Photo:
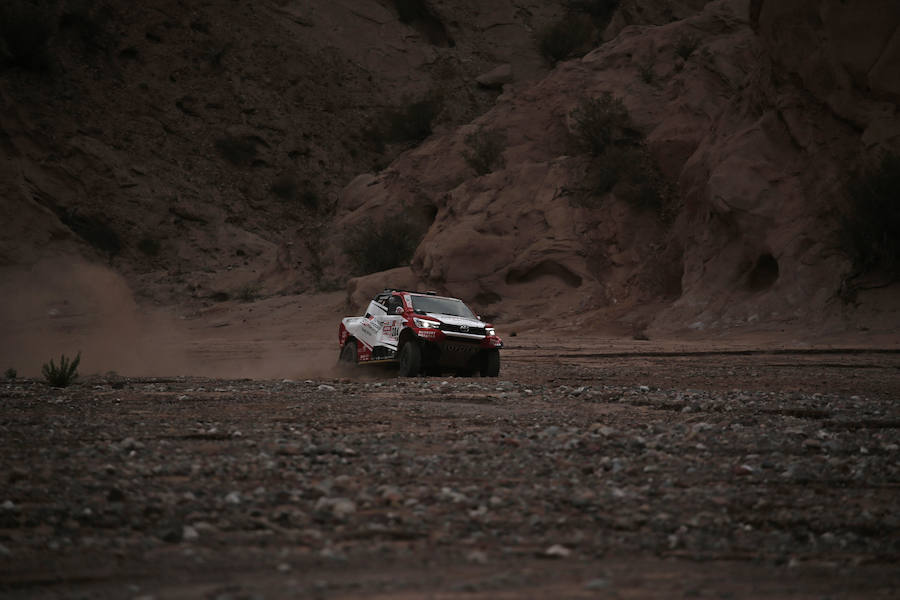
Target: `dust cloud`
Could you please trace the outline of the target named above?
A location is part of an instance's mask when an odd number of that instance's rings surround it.
[[[185,355],[180,350],[181,335],[167,317],[142,309],[136,304],[129,288],[122,278],[106,267],[90,264],[79,258],[68,257],[44,260],[29,267],[4,268],[0,291],[0,326],[4,334],[0,351],[0,369],[15,368],[20,376],[39,377],[42,364],[63,354],[72,357],[81,352],[80,373],[103,373],[114,371],[121,374],[146,375],[177,371]]]
[[[190,376],[263,379],[282,378],[332,378],[342,376],[337,367],[337,325],[343,313],[343,293],[277,297],[250,304],[227,303],[198,308],[149,307],[138,304],[124,279],[107,267],[89,263],[79,257],[48,259],[28,267],[3,267],[0,282],[0,371],[13,368],[23,377],[40,377],[41,365],[64,354],[72,358],[80,351],[82,358],[79,372],[83,375],[114,373],[124,376]]]

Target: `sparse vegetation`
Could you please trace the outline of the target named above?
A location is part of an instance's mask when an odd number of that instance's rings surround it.
[[[474,169],[478,175],[485,175],[504,165],[503,152],[506,142],[505,135],[498,131],[479,128],[477,130],[467,135],[465,139],[467,149],[462,152],[463,157],[468,165]]]
[[[260,297],[260,288],[258,284],[254,283],[247,283],[238,289],[235,294],[235,298],[242,302],[248,303],[254,301]]]
[[[600,97],[586,100],[579,105],[570,115],[573,122],[573,131],[577,142],[581,149],[596,157],[603,154],[607,147],[614,143],[632,142],[640,136],[632,125],[627,110],[621,100],[613,97],[611,93],[605,91]]]
[[[0,6],[0,60],[26,69],[37,71],[47,70],[50,66],[49,43],[55,32],[55,20],[48,6],[34,4],[25,0],[5,0]]]
[[[369,274],[408,264],[423,235],[423,228],[417,223],[409,219],[386,219],[376,223],[368,222],[351,231],[345,239],[343,249],[356,274]]]
[[[80,362],[80,351],[72,361],[62,353],[60,357],[60,361],[58,366],[54,363],[53,359],[43,365],[42,372],[44,378],[50,386],[61,388],[66,387],[72,383],[78,377],[77,368]]]
[[[539,50],[543,57],[552,65],[583,52],[593,33],[593,27],[590,20],[570,13],[561,20],[545,28],[539,35]]]
[[[680,57],[684,60],[687,60],[699,46],[699,41],[694,35],[685,34],[680,37],[676,45],[675,51],[676,55]]]
[[[662,176],[645,146],[641,135],[634,127],[623,103],[607,92],[597,98],[586,100],[571,113],[573,132],[578,147],[592,157],[586,177],[588,197],[582,200],[582,204],[591,205],[601,196],[611,191],[617,196],[639,209],[652,209],[658,211],[662,208],[666,186]]]
[[[13,380],[17,378],[17,370],[13,368],[8,368],[4,373],[4,377],[8,380]]]
[[[873,168],[860,170],[852,177],[847,186],[849,208],[843,219],[842,236],[845,249],[853,262],[856,275],[880,271],[892,281],[900,280],[900,154],[890,154],[883,157],[879,164]]]
[[[219,152],[227,161],[236,166],[249,166],[257,156],[257,141],[249,137],[237,137],[229,136],[216,140],[215,147]]]

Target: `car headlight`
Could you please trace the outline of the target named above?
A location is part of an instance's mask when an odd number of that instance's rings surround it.
[[[413,320],[417,328],[432,329],[439,329],[440,325],[440,322],[419,318],[414,318]]]
[[[490,336],[494,336],[496,334],[495,330],[496,329],[492,327],[488,327],[487,329],[486,327],[486,335]]]

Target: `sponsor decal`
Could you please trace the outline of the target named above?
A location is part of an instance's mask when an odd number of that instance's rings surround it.
[[[431,338],[435,338],[437,333],[435,330],[427,329],[429,330],[420,330],[419,333],[419,337],[429,339]]]

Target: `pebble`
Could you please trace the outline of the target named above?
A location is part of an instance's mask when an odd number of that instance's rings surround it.
[[[545,550],[544,553],[545,556],[551,558],[566,558],[571,555],[572,551],[564,546],[559,544],[554,544]]]

